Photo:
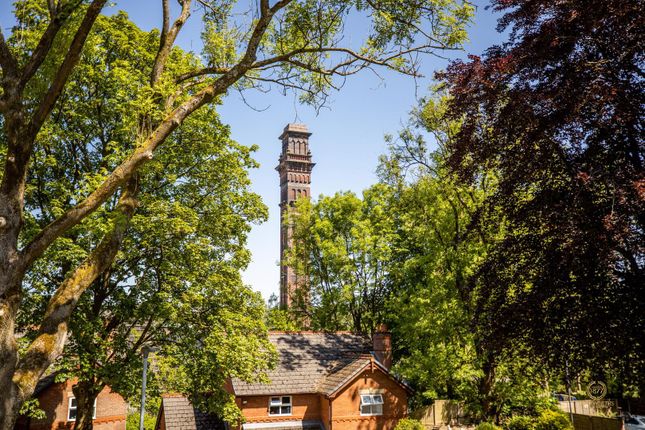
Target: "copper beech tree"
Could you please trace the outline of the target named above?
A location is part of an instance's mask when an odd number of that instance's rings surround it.
[[[38,380],[63,351],[68,331],[68,321],[78,300],[99,274],[111,265],[127,232],[129,223],[137,208],[137,171],[155,156],[155,151],[186,119],[203,106],[216,102],[231,89],[267,89],[272,85],[300,92],[303,101],[315,104],[324,102],[329,90],[341,87],[345,78],[364,69],[382,67],[413,76],[418,74],[419,58],[438,49],[456,48],[465,38],[464,28],[472,13],[472,7],[466,1],[330,1],[262,0],[239,5],[232,1],[196,0],[160,1],[163,19],[158,34],[158,46],[150,68],[148,102],[132,132],[132,150],[122,156],[114,168],[97,171],[95,179],[80,198],[61,208],[56,217],[33,234],[25,234],[25,195],[31,159],[39,144],[38,138],[56,106],[73,76],[88,37],[108,0],[25,0],[14,3],[15,10],[28,6],[39,10],[42,14],[20,18],[21,25],[6,35],[0,32],[0,109],[2,125],[0,203],[0,400],[0,430],[12,429],[22,404],[31,396]],[[24,288],[24,280],[30,269],[56,241],[109,201],[118,200],[113,210],[111,225],[80,265],[68,269],[66,277],[49,300],[33,341],[23,349],[18,348],[15,324]],[[192,67],[180,73],[168,70],[167,64],[177,37],[192,15],[203,21],[204,61],[196,59]],[[363,19],[368,25],[361,43],[350,43],[344,28],[351,21]],[[33,43],[20,36],[23,32],[31,32]]]
[[[500,183],[478,218],[483,225],[488,214],[503,212],[506,224],[503,240],[497,241],[470,283],[477,293],[477,324],[489,348],[528,351],[553,368],[564,369],[567,362],[573,372],[589,369],[595,377],[618,379],[616,395],[644,393],[643,377],[645,366],[645,303],[642,299],[645,282],[645,147],[643,140],[644,86],[643,73],[644,43],[642,1],[547,1],[495,0],[492,6],[502,14],[498,28],[509,30],[509,42],[489,48],[483,56],[453,63],[441,76],[451,97],[447,117],[463,122],[449,145],[448,165],[464,179],[476,183],[483,171],[494,171]]]

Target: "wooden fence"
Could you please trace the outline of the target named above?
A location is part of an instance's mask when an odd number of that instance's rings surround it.
[[[451,400],[435,400],[433,404],[417,410],[412,414],[412,418],[419,420],[423,424],[426,429],[440,428],[448,425],[455,426],[461,426],[469,424],[464,410],[464,406],[462,402]]]
[[[621,418],[611,418],[579,414],[573,414],[574,430],[623,430],[623,423]]]
[[[614,400],[571,400],[571,411],[575,414],[597,416],[603,416],[608,417],[617,415],[617,402]],[[569,413],[570,411],[569,401],[558,401],[559,408],[565,412]]]

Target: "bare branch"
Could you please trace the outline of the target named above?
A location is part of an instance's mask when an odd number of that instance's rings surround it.
[[[157,83],[163,72],[167,60],[177,36],[190,15],[191,0],[184,0],[182,3],[182,9],[180,15],[175,21],[170,29],[168,27],[170,18],[169,13],[168,0],[162,0],[163,6],[163,26],[159,48],[153,66],[151,74],[151,85],[153,86]]]

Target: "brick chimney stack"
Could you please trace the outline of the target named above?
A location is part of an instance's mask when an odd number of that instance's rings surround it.
[[[284,309],[290,307],[295,290],[298,284],[298,280],[293,270],[283,263],[291,245],[292,227],[284,224],[288,211],[299,197],[310,198],[311,173],[314,165],[309,147],[309,138],[311,134],[305,124],[287,124],[279,138],[283,144],[277,168],[279,174],[281,199],[280,197],[281,218],[280,241],[280,259],[281,263],[280,278],[280,306]]]
[[[393,359],[392,355],[391,334],[385,324],[381,324],[372,335],[373,349],[374,357],[388,370],[391,368]]]

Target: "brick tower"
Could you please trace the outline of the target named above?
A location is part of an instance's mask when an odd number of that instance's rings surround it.
[[[280,243],[280,259],[281,263],[280,278],[280,306],[287,309],[291,304],[291,299],[297,286],[296,276],[291,268],[283,264],[286,252],[291,245],[292,226],[285,226],[286,211],[291,208],[296,200],[301,197],[310,197],[311,173],[314,165],[309,147],[309,133],[305,124],[287,124],[279,138],[282,143],[282,149],[276,169],[279,173],[281,198],[280,199],[281,216]]]

